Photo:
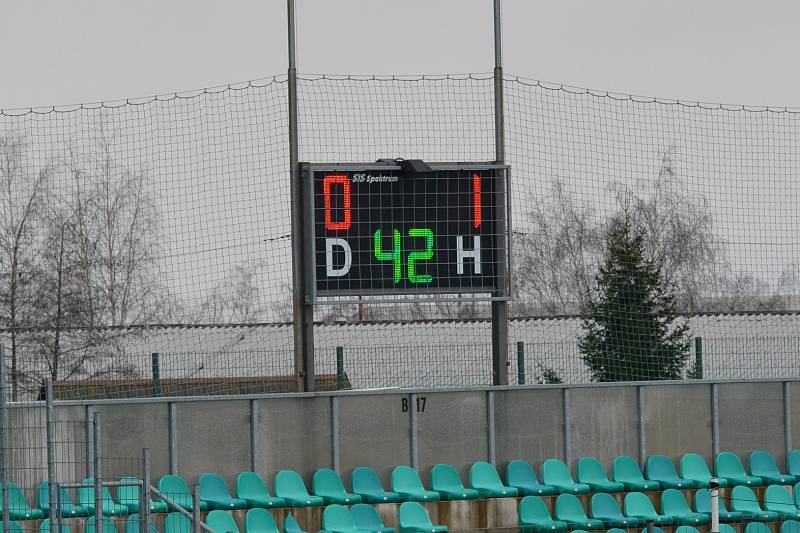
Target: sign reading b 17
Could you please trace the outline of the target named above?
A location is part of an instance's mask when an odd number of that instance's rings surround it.
[[[415,171],[405,164],[379,162],[370,164],[301,164],[306,200],[306,241],[313,258],[310,266],[314,300],[321,297],[455,293],[481,293],[494,298],[508,297],[508,232],[506,198],[508,167],[489,163],[424,164]]]

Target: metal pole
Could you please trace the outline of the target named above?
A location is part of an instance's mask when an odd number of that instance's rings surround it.
[[[417,469],[419,464],[418,449],[418,418],[416,408],[417,394],[413,393],[409,395],[409,404],[408,404],[410,420],[410,444],[411,464],[412,468]]]
[[[152,371],[152,388],[154,397],[159,397],[162,395],[162,391],[160,377],[160,370],[159,353],[152,353],[151,357]]]
[[[87,405],[85,408],[85,429],[86,475],[85,477],[90,478],[94,478],[94,453],[93,440],[94,424],[93,419],[95,410],[93,406]]]
[[[192,529],[193,533],[200,533],[201,529],[200,524],[200,500],[199,487],[196,483],[193,488],[192,518]]]
[[[496,432],[495,409],[495,402],[494,391],[488,391],[486,400],[487,418],[487,434],[488,438],[487,442],[488,462],[496,467],[497,462],[496,457]]]
[[[101,478],[102,474],[101,447],[101,420],[100,413],[94,412],[94,432],[93,436],[94,444],[94,485],[96,531],[102,531],[102,510],[103,506],[102,495],[102,482]]]
[[[345,382],[344,359],[343,346],[336,346],[336,366],[337,386],[337,390],[341,390],[345,389]]]
[[[638,435],[639,447],[639,461],[640,467],[644,468],[647,456],[646,453],[646,411],[644,391],[642,386],[636,386],[637,402]]]
[[[703,379],[703,358],[702,337],[695,337],[695,372],[694,379]]]
[[[332,469],[339,473],[340,473],[340,446],[339,423],[339,411],[338,398],[335,396],[331,396],[331,405],[330,410],[331,416],[330,420],[331,440],[331,459]]]
[[[150,469],[150,459],[149,448],[142,448],[143,475],[142,478],[143,482],[140,492],[140,512],[141,522],[140,533],[149,533],[150,513],[150,478],[151,474]]]
[[[8,421],[6,403],[6,382],[5,359],[5,349],[4,345],[0,344],[0,490],[2,490],[2,507],[3,533],[8,533],[10,528],[8,501],[7,478],[7,460],[8,430]]]
[[[719,533],[719,482],[717,478],[712,478],[709,484],[711,499],[711,533]]]
[[[518,382],[519,385],[523,385],[526,383],[525,370],[524,346],[524,342],[519,341],[521,342],[517,342],[517,360]]]
[[[49,378],[45,383],[46,421],[47,454],[48,484],[48,499],[50,506],[51,524],[55,532],[61,533],[58,507],[55,507],[57,499],[58,486],[57,485],[55,471],[55,447],[54,424],[52,390],[52,382]]]
[[[791,404],[792,400],[791,395],[791,382],[783,382],[784,417],[784,434],[785,456],[785,462],[784,467],[788,472],[788,467],[789,455],[793,449],[792,432],[792,419]]]
[[[296,43],[295,30],[294,0],[287,0],[288,42],[288,102],[289,136],[292,251],[293,325],[296,386],[298,392],[313,391],[315,386],[313,344],[313,306],[305,301],[306,287],[305,271],[304,236],[302,177],[299,172],[298,110],[297,99]]]
[[[505,159],[504,154],[504,114],[503,91],[502,50],[501,25],[501,0],[494,0],[494,39],[495,61],[494,75],[495,127],[495,158],[497,163],[503,163]],[[492,353],[493,385],[508,385],[508,307],[506,301],[492,301]],[[504,283],[508,288],[508,274],[506,270],[506,261],[502,260],[497,266]],[[505,184],[504,180],[498,180],[499,187],[498,194],[505,195]],[[506,248],[501,241],[501,250]],[[498,216],[504,217],[504,213]]]

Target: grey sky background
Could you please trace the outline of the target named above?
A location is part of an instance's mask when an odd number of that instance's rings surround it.
[[[507,72],[553,82],[651,96],[749,105],[800,106],[800,70],[798,66],[800,3],[789,1],[764,2],[675,0],[671,2],[562,0],[556,1],[504,0],[505,67]],[[10,0],[0,3],[0,48],[3,52],[0,88],[0,108],[58,105],[152,95],[216,85],[283,73],[286,69],[285,0],[170,0],[36,1]],[[297,0],[299,71],[309,73],[408,74],[423,73],[486,72],[492,69],[492,0]]]

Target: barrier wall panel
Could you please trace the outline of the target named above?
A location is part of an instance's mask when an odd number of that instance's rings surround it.
[[[533,464],[538,472],[545,458],[563,458],[563,424],[562,389],[545,389],[508,390],[495,392],[496,462],[499,470],[504,471],[506,464],[514,459],[523,459]]]
[[[250,425],[249,402],[244,400],[230,400],[232,401],[180,402],[176,403],[177,453],[177,471],[191,486],[202,473],[209,472],[217,473],[225,480],[229,487],[235,486],[235,479],[239,472],[250,469]]]
[[[418,396],[419,406],[410,406],[418,410],[419,472],[427,487],[432,466],[438,463],[449,463],[459,469],[464,480],[468,480],[469,467],[476,461],[486,461],[488,457],[488,441],[486,407],[486,391],[471,391],[469,392],[423,393]]]
[[[381,478],[385,486],[389,485],[392,468],[396,465],[410,461],[410,419],[408,411],[408,395],[368,395],[366,396],[345,396],[338,399],[339,424],[340,473],[349,488],[352,470],[357,467],[364,466],[373,468]]]
[[[630,386],[613,387],[575,388],[569,391],[571,420],[566,421],[570,426],[572,450],[572,463],[577,462],[582,456],[593,456],[606,466],[610,468],[611,460],[620,455],[627,455],[637,458],[639,453],[638,436],[638,412],[636,387]]]
[[[277,472],[283,469],[297,470],[305,479],[309,487],[313,473],[317,468],[332,467],[330,397],[306,397],[304,398],[277,398],[258,401],[258,431],[260,470],[270,488],[273,489],[274,477]]]
[[[739,455],[746,467],[749,454],[752,450],[762,449],[771,452],[779,465],[785,462],[783,403],[782,383],[725,383],[719,385],[720,451],[730,451]]]
[[[95,410],[101,415],[102,445],[102,456],[109,459],[103,468],[104,477],[118,478],[124,476],[142,477],[141,466],[142,449],[146,447],[150,449],[151,483],[155,484],[160,477],[169,473],[169,423],[167,403],[136,403],[130,404],[99,405]],[[139,471],[126,471],[137,467]]]
[[[647,455],[662,454],[672,458],[677,467],[683,454],[689,452],[697,453],[704,457],[708,463],[712,465],[713,453],[711,405],[711,386],[706,384],[679,385],[657,385],[641,387],[644,397],[645,419],[645,439]]]

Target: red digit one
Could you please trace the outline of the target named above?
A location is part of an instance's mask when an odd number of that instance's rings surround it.
[[[350,183],[347,175],[326,175],[323,184],[325,215],[325,226],[327,230],[346,230],[350,228],[351,224],[351,202]],[[342,185],[343,190],[344,220],[335,222],[332,220],[331,193],[331,187],[333,183]]]
[[[476,228],[480,227],[481,223],[481,181],[480,177],[477,173],[473,173],[473,209],[474,227]]]

